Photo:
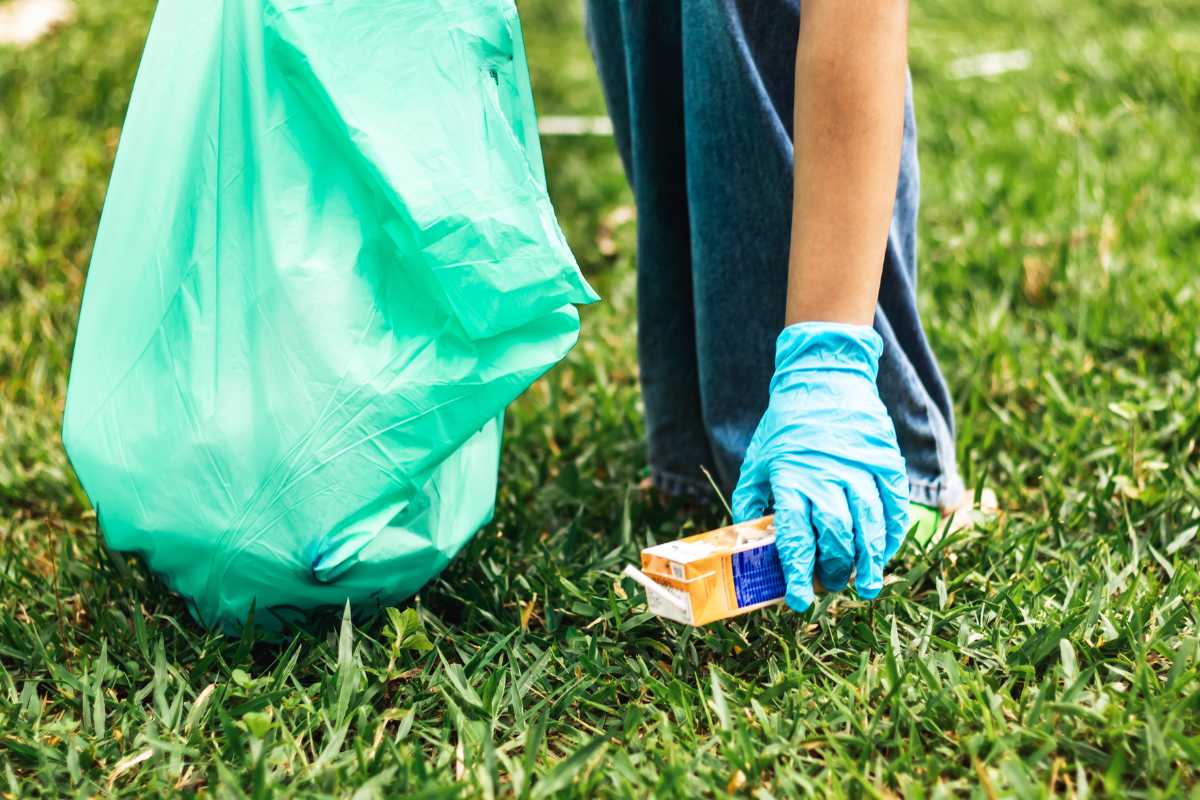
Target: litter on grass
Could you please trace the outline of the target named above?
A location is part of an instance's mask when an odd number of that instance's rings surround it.
[[[627,564],[622,573],[646,589],[647,609],[661,617],[697,627],[783,602],[786,592],[786,582],[776,548],[773,516],[768,516],[645,548],[641,552],[641,569]],[[912,503],[909,510],[910,525],[907,540],[925,548],[940,531],[943,535],[972,525],[981,518],[981,512],[973,509],[962,510],[952,517],[944,518],[937,509]],[[994,513],[996,502],[994,493],[985,490],[980,506],[989,513]],[[814,575],[813,588],[816,593],[824,593],[825,589]]]
[[[786,589],[782,566],[775,547],[775,532],[772,515],[646,548],[641,551],[641,571],[629,564],[623,572],[646,590],[648,609],[656,615],[689,625],[701,626],[714,621],[744,614],[783,601]]]

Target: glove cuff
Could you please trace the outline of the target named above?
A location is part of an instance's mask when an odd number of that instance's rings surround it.
[[[775,363],[776,381],[788,373],[811,370],[831,370],[861,374],[872,382],[876,381],[879,360],[883,351],[883,339],[869,326],[830,322],[802,322],[786,327],[777,338]]]

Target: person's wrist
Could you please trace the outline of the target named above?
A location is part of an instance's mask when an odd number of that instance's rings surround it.
[[[877,302],[874,298],[866,298],[853,291],[847,292],[843,286],[834,291],[821,292],[818,287],[800,288],[793,292],[789,283],[789,295],[785,310],[786,326],[803,322],[826,322],[865,325],[871,325],[875,317]]]
[[[775,369],[777,379],[799,372],[821,370],[860,374],[874,382],[883,348],[882,338],[870,326],[839,322],[805,321],[786,326],[777,339]]]

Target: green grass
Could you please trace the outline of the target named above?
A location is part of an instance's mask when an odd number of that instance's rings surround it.
[[[633,340],[632,226],[611,213],[631,202],[608,139],[549,140],[544,148],[556,203],[578,256],[608,302],[584,312],[584,338],[568,360],[518,402],[510,416],[496,519],[403,615],[277,644],[205,634],[141,567],[105,555],[57,440],[74,320],[119,127],[153,2],[89,0],[77,23],[26,51],[0,50],[0,788],[11,796],[163,795],[182,790],[219,796],[691,796],[732,791],[768,799],[802,792],[862,796],[1200,795],[1200,669],[1197,659],[1200,390],[1200,146],[1200,20],[1191,1],[1098,3],[937,0],[913,4],[912,55],[923,157],[922,303],[959,406],[961,459],[970,484],[996,488],[1005,512],[992,526],[901,557],[894,582],[874,605],[830,595],[808,616],[775,609],[696,632],[648,617],[632,584],[616,576],[641,546],[721,521],[721,509],[662,505],[632,489],[645,470]],[[602,113],[575,2],[521,0],[542,112]],[[958,56],[1020,47],[1034,54],[1031,69],[990,79],[950,80],[947,63]]]

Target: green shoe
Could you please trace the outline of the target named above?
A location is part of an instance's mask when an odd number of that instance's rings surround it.
[[[977,504],[973,494],[964,494],[963,500],[957,508],[944,512],[937,508],[917,503],[910,503],[910,527],[906,541],[911,541],[923,548],[931,542],[946,528],[946,533],[954,532],[975,525],[998,512],[998,500],[993,490],[985,488],[981,491]]]
[[[906,539],[924,548],[936,536],[941,526],[942,514],[938,508],[910,502],[909,507],[910,526]]]

